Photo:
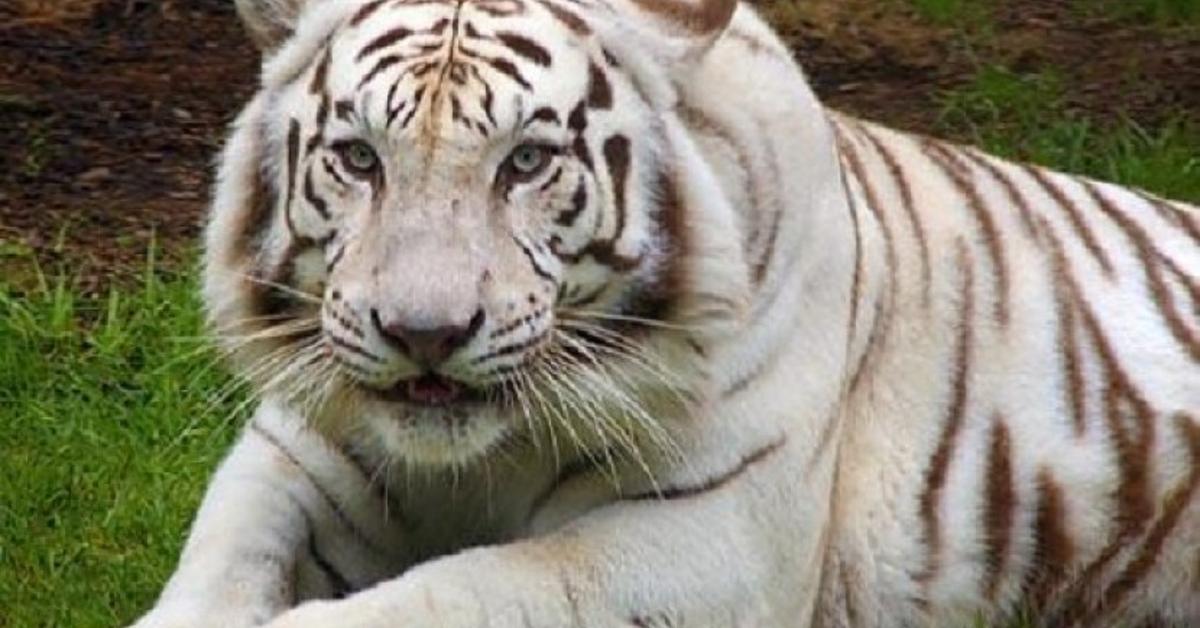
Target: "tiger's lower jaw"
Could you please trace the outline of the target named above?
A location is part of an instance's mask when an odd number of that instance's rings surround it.
[[[459,403],[443,406],[420,406],[404,403],[376,401],[364,405],[359,421],[367,434],[392,458],[414,465],[433,467],[462,466],[483,458],[504,443],[513,432],[514,424],[500,408],[486,403]]]

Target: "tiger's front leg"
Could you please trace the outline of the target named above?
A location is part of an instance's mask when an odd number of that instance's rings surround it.
[[[382,553],[341,540],[355,538],[340,528],[369,503],[369,486],[347,486],[345,479],[330,487],[330,477],[354,478],[337,466],[346,464],[315,435],[298,426],[303,423],[273,403],[264,403],[212,480],[192,528],[178,567],[153,609],[136,623],[134,628],[237,628],[261,625],[304,600],[339,595],[384,571],[396,573],[394,554],[401,549],[395,546]],[[380,537],[386,530],[355,530],[360,537]]]
[[[452,628],[482,627],[501,628],[628,627],[635,624],[628,618],[622,618],[599,590],[583,582],[585,575],[552,555],[553,550],[530,545],[473,550],[418,567],[402,577],[341,601],[315,601],[304,604],[269,623],[266,628],[313,628],[335,626],[347,628],[423,627]]]
[[[779,445],[724,476],[657,497],[627,498],[606,505],[552,533],[509,544],[475,549],[420,565],[399,577],[339,601],[308,602],[274,620],[267,628],[314,628],[330,626],[349,628],[433,627],[444,628],[580,628],[689,626],[719,628],[805,625],[812,614],[820,552],[822,506],[814,506],[813,518],[795,516],[795,500],[813,499],[808,503],[821,504],[811,486],[795,481],[793,490],[763,490],[791,471],[785,446]]]

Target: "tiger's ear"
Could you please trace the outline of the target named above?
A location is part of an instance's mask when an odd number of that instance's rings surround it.
[[[634,21],[651,25],[658,37],[669,43],[672,54],[682,60],[693,59],[703,55],[728,27],[738,7],[739,0],[614,0],[614,4],[622,7],[623,12],[633,17]]]
[[[257,47],[264,53],[268,53],[278,48],[294,31],[299,17],[308,2],[307,0],[235,0],[237,11],[244,25]]]

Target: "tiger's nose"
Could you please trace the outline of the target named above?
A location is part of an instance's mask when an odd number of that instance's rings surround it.
[[[464,324],[454,324],[424,327],[414,326],[403,320],[388,320],[382,317],[377,309],[372,308],[371,319],[376,330],[387,343],[425,368],[432,368],[444,362],[474,337],[484,322],[484,311],[480,309]]]

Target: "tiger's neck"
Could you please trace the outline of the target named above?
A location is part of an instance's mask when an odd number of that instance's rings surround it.
[[[885,304],[871,300],[870,295],[886,293],[886,261],[879,231],[857,221],[836,149],[835,125],[786,51],[752,19],[736,21],[728,36],[718,43],[694,76],[680,87],[678,116],[736,215],[740,250],[748,275],[749,303],[736,335],[711,356],[718,409],[736,429],[760,432],[760,440],[796,427],[813,435],[807,457],[833,462],[825,446],[838,439],[830,429],[857,363],[861,362],[871,332]],[[757,90],[763,72],[778,74],[777,90]]]

